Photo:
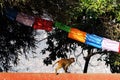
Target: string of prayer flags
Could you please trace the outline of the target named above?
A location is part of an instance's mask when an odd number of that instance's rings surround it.
[[[89,34],[85,32],[75,28],[72,28],[59,22],[55,22],[54,25],[56,27],[57,27],[62,30],[68,32],[68,38],[75,39],[73,40],[79,41],[86,44],[90,45],[94,47],[99,48],[110,51],[119,52],[120,52],[120,43],[116,41],[111,40],[106,38],[100,37],[94,34]],[[52,30],[53,22],[54,21],[47,20],[40,18],[30,16],[25,14],[21,12],[19,13],[15,10],[12,8],[7,8],[5,12],[6,12],[5,14],[9,19],[18,21],[18,22],[27,26],[33,27],[33,28],[37,30],[38,29],[47,30],[45,31],[50,31]]]
[[[119,52],[119,46],[120,48],[119,42],[115,41],[105,38],[103,38],[102,45],[102,49],[104,49],[110,51]]]
[[[36,29],[42,29],[47,31],[51,31],[52,30],[53,22],[49,20],[47,20],[40,18],[35,18],[35,23],[34,21],[33,28]]]
[[[13,20],[15,20],[20,23],[26,26],[28,26],[32,27],[37,30],[38,29],[46,30],[47,31],[51,31],[52,30],[53,22],[54,21],[47,20],[40,18],[36,18],[32,16],[30,16],[21,12],[17,12],[15,9],[11,8],[7,8],[5,12],[6,16],[10,19]]]
[[[21,12],[19,13],[18,14],[16,18],[16,22],[17,20],[18,22],[27,26],[31,26],[32,28],[32,24],[33,25],[35,20],[34,17],[27,15]]]
[[[68,34],[68,38],[69,38],[79,41],[83,43],[85,43],[86,39],[86,32],[80,31],[80,30],[75,28],[71,28],[69,33]]]
[[[6,8],[5,13],[5,14],[9,19],[14,20],[15,20],[18,13],[17,10],[16,10],[12,8],[8,8],[10,7]]]
[[[116,41],[111,40],[106,38],[101,37],[94,34],[89,34],[83,31],[78,30],[80,29],[72,28],[70,27],[58,22],[55,22],[55,27],[59,27],[58,28],[67,32],[70,32],[68,34],[68,38],[75,39],[73,40],[80,41],[81,42],[92,46],[98,48],[110,51],[119,52],[120,52],[120,43]]]
[[[94,34],[88,34],[88,32],[86,36],[86,40],[85,44],[87,44],[93,46],[97,48],[102,48],[102,43],[101,45],[103,38],[98,36]]]
[[[67,32],[70,32],[71,27],[70,27],[59,22],[55,22],[54,26],[55,24],[55,27],[59,27],[58,28]]]

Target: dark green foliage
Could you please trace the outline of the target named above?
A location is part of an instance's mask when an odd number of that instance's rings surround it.
[[[29,50],[35,48],[35,43],[34,45],[35,41],[34,36],[35,35],[34,31],[32,27],[25,26],[20,24],[15,21],[8,20],[10,19],[6,17],[4,11],[4,10],[6,7],[5,5],[4,9],[1,5],[0,8],[1,6],[0,11],[1,11],[0,14],[0,67],[1,71],[8,71],[10,68],[12,64],[17,65],[19,58],[18,59],[19,54],[23,54],[26,55],[26,52],[29,52]],[[23,53],[22,51],[23,49]]]
[[[120,73],[120,54],[114,52],[110,52],[106,54],[108,54],[108,55],[105,60],[107,65],[111,65],[110,66],[111,69],[110,69],[112,73]]]
[[[119,25],[118,24],[120,20],[120,15],[119,17],[120,10],[119,3],[116,2],[116,0],[93,0],[95,1],[89,0],[79,0],[78,2],[76,1],[72,4],[71,5],[72,1],[69,1],[69,5],[67,2],[67,5],[63,5],[69,7],[66,11],[63,13],[68,13],[63,15],[67,18],[62,20],[60,19],[56,19],[54,20],[59,20],[65,24],[72,27],[75,27],[88,33],[96,34],[96,35],[118,41],[120,39],[119,36],[120,33],[118,29],[119,29]],[[76,41],[70,40],[72,39],[67,39],[67,34],[65,32],[61,31],[60,32],[61,34],[58,33],[56,28],[56,30],[55,31],[50,33],[51,35],[56,34],[55,36],[51,38],[50,36],[48,39],[48,43],[49,47],[43,52],[48,51],[50,51],[50,55],[45,61],[50,61],[50,65],[53,60],[57,58],[56,57],[60,58],[57,56],[58,52],[60,52],[59,55],[61,58],[61,54],[67,53],[67,51],[70,52],[76,49],[77,45],[82,46],[82,47],[84,50],[88,50],[88,53],[87,58],[88,56],[89,60],[86,59],[85,67],[84,68],[84,72],[86,73],[90,58],[91,57],[94,55],[93,50],[94,48],[90,46],[86,45]],[[113,66],[113,65],[109,67],[111,67],[111,71],[114,72],[119,72],[117,68],[119,67]],[[111,56],[107,54],[105,50],[105,52],[103,51],[102,53],[107,56],[111,57]],[[109,62],[111,63],[108,63],[106,64],[110,65],[114,62]],[[114,52],[109,53],[112,55],[114,55]],[[112,58],[107,59],[106,61],[110,59],[110,60],[114,59]],[[59,16],[59,14],[55,14],[57,15],[58,18]],[[59,13],[63,14],[62,11]],[[54,55],[54,58],[51,56],[52,55]],[[56,42],[57,46],[54,43]],[[63,49],[61,52],[61,48]],[[67,58],[65,57],[63,56],[63,58]],[[60,7],[62,8],[61,5]],[[62,16],[61,14],[60,16]],[[61,35],[62,33],[62,37]],[[66,46],[67,44],[67,48]],[[68,47],[69,45],[69,49]],[[48,62],[47,64],[49,64]],[[73,47],[70,47],[71,46]],[[57,50],[56,48],[57,47]],[[52,50],[49,50],[50,49]],[[90,55],[92,56],[89,56]]]
[[[34,47],[34,32],[32,28],[21,25],[22,24],[18,25],[17,22],[8,20],[2,13],[3,13],[3,7],[6,7],[6,4],[9,4],[9,6],[14,7],[20,11],[31,15],[40,17],[43,13],[47,13],[54,21],[58,21],[69,26],[74,27],[75,27],[88,33],[92,33],[97,35],[103,37],[109,38],[113,40],[119,41],[120,37],[119,38],[120,32],[120,25],[118,24],[120,21],[120,1],[118,0],[0,0],[1,9],[0,16],[0,43],[1,43],[0,47],[1,58],[0,56],[2,68],[3,67],[6,72],[9,68],[11,61],[15,63],[17,63],[18,58],[18,54],[21,48],[25,49],[24,50],[24,51],[28,50],[32,47]],[[81,46],[83,50],[87,50],[89,54],[85,57],[89,59],[85,59],[86,61],[84,72],[87,72],[87,68],[89,63],[90,58],[94,55],[93,50],[95,48],[81,43],[74,40],[68,39],[67,35],[69,34],[56,28],[52,31],[53,32],[48,33],[48,38],[47,40],[48,48],[47,48],[41,51],[44,55],[48,51],[50,52],[49,56],[45,58],[43,62],[47,65],[53,63],[51,62],[55,60],[58,58],[68,58],[67,53],[74,51],[79,46]],[[113,62],[114,58],[112,57],[113,53],[105,52],[103,50],[102,54],[107,55],[106,61],[107,65],[110,65],[112,73],[113,72],[120,72],[118,67],[119,65],[116,66],[112,64],[116,61]],[[11,41],[16,43],[12,44],[11,45]]]
[[[57,59],[55,58],[67,58],[67,53],[72,51],[73,49],[74,51],[74,46],[76,46],[72,43],[74,43],[74,41],[67,38],[67,34],[69,33],[56,29],[55,31],[57,32],[51,33],[48,34],[52,36],[50,38],[49,36],[47,40],[48,48],[44,49],[43,51],[46,53],[48,50],[50,52],[49,57],[48,57],[44,60],[45,64],[48,64],[46,65],[51,64],[53,63],[51,62]]]

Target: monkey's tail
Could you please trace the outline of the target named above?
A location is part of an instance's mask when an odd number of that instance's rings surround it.
[[[56,62],[51,66],[54,67],[57,62],[58,64],[58,61]]]

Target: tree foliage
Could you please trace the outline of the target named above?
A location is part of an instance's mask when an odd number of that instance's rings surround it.
[[[53,20],[54,21],[59,21],[66,25],[80,29],[88,33],[91,33],[114,40],[119,41],[120,37],[119,38],[120,32],[120,24],[119,26],[120,18],[120,1],[118,0],[41,0],[0,0],[1,12],[0,16],[1,16],[0,22],[1,30],[0,36],[1,41],[0,42],[3,46],[1,44],[1,55],[5,55],[1,57],[1,63],[3,68],[7,70],[10,63],[10,61],[17,62],[18,57],[18,53],[22,47],[25,50],[23,51],[30,50],[32,46],[33,48],[34,46],[34,40],[33,35],[34,37],[34,31],[32,28],[21,25],[14,21],[14,22],[7,19],[3,14],[4,8],[7,7],[13,7],[17,9],[17,10],[31,15],[40,17],[43,13],[45,13],[49,15]],[[87,50],[88,52],[88,56],[86,56],[86,63],[85,65],[89,64],[90,57],[96,54],[103,53],[107,55],[106,59],[106,63],[109,65],[113,65],[111,67],[111,71],[114,72],[118,72],[114,69],[116,69],[120,72],[119,68],[115,68],[119,66],[117,62],[117,66],[115,65],[113,66],[114,62],[116,64],[116,58],[119,63],[119,57],[116,57],[116,54],[111,54],[115,52],[110,52],[102,51],[98,49],[97,48],[98,52],[93,52],[94,47],[89,46],[79,42],[72,40],[67,37],[68,33],[65,32],[56,28],[55,27],[53,31],[48,33],[48,38],[46,44],[48,44],[48,48],[46,48],[41,52],[44,54],[48,51],[50,52],[49,56],[44,59],[44,63],[48,65],[48,64],[52,64],[52,61],[56,60],[56,58],[68,58],[67,53],[74,51],[75,51],[78,46],[81,46],[83,50]],[[86,73],[87,67],[87,66],[86,65],[85,71]],[[7,63],[7,69],[5,66]],[[14,41],[14,46],[11,42],[13,43]],[[12,54],[14,58],[11,57]],[[115,56],[114,58],[111,56]],[[4,23],[1,22],[5,21],[4,22]]]
[[[65,23],[64,20],[62,22],[73,27],[75,27],[87,32],[87,33],[91,33],[114,40],[119,41],[120,37],[119,38],[120,30],[119,32],[120,27],[119,24],[120,18],[119,20],[120,14],[119,16],[120,10],[119,1],[117,0],[81,0],[77,1],[72,4],[69,2],[71,4],[65,5],[69,7],[70,8],[66,10],[64,15],[66,15],[67,20]],[[84,50],[88,50],[88,55],[86,61],[84,72],[87,72],[87,68],[89,63],[90,57],[94,55],[95,55],[94,52],[92,52],[94,48],[90,46],[82,44],[82,43],[65,38],[67,37],[66,32],[60,31],[59,33],[55,32],[49,34],[53,35],[55,36],[51,38],[50,36],[48,39],[50,45],[52,43],[52,50],[50,50],[51,53],[49,57],[48,57],[44,60],[46,64],[50,64],[52,60],[57,59],[55,58],[59,56],[57,56],[55,55],[62,54],[63,54],[67,52],[71,52],[71,50],[75,50],[78,45],[81,46]],[[109,60],[113,60],[114,59],[111,55],[117,55],[113,53],[115,52],[110,52],[102,51],[102,52],[99,53],[104,53],[104,54],[108,56],[106,57],[106,64],[110,65],[114,63],[116,63],[116,61],[112,62],[109,63]],[[115,65],[110,67],[112,72],[115,71],[116,67]],[[49,45],[49,47],[44,51],[49,51],[50,47]],[[65,33],[65,35],[60,36],[60,33],[62,34]],[[65,58],[67,56],[60,56]],[[61,50],[62,47],[62,52],[58,52]],[[62,37],[66,35],[66,37],[64,38]],[[57,36],[58,36],[59,34],[59,37],[54,37]],[[54,55],[54,58],[51,56]],[[119,71],[119,68],[116,69]],[[60,41],[64,41],[64,43],[62,42]],[[98,53],[100,52],[96,52],[96,53],[100,54]],[[57,29],[54,30],[57,31]],[[109,58],[107,58],[107,57],[111,57]],[[56,44],[53,43],[55,42]],[[67,44],[68,46],[65,45]],[[57,47],[56,45],[57,43]],[[90,54],[91,56],[89,56]],[[62,46],[59,46],[60,45]],[[115,68],[112,68],[113,67]]]
[[[25,26],[16,22],[17,21],[12,21],[6,17],[5,13],[4,12],[7,7],[14,7],[9,5],[11,4],[7,1],[2,1],[4,2],[0,2],[1,3],[0,10],[0,71],[7,71],[11,68],[12,64],[17,65],[17,64],[19,60],[18,56],[21,54],[25,55],[25,57],[27,52],[28,54],[29,50],[30,50],[34,48],[35,48],[35,41],[34,37],[35,33],[33,29],[33,28]]]

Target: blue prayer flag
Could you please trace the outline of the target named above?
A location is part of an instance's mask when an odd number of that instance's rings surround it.
[[[6,16],[10,19],[13,20],[15,20],[18,13],[17,10],[16,10],[12,8],[7,8],[5,11]]]
[[[102,48],[102,45],[101,45],[103,38],[98,36],[94,34],[88,34],[87,32],[86,38],[86,42],[85,43],[89,45],[93,46],[97,48]]]

